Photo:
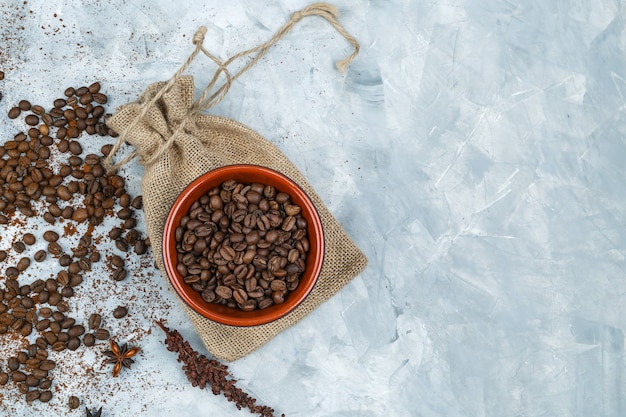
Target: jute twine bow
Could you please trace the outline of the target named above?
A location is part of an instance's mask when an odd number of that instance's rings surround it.
[[[192,63],[201,51],[218,66],[212,79],[201,95],[190,107],[187,115],[154,153],[148,158],[139,157],[139,162],[145,166],[150,165],[160,158],[171,146],[178,135],[194,123],[193,116],[214,106],[223,100],[234,81],[258,62],[261,57],[266,54],[268,50],[288,33],[299,21],[308,16],[319,16],[325,19],[353,46],[354,50],[350,55],[336,63],[338,70],[344,73],[349,63],[358,55],[360,47],[357,41],[341,26],[337,20],[339,13],[335,6],[325,3],[314,3],[299,11],[293,13],[289,21],[280,28],[270,40],[258,46],[238,53],[224,61],[219,59],[204,48],[203,44],[207,29],[203,26],[199,28],[192,38],[195,49],[180,68],[154,96],[151,100],[142,104],[138,116],[120,134],[118,139],[104,161],[105,168],[115,170],[127,163],[137,156],[137,152],[133,151],[118,163],[113,163],[113,158],[122,145],[127,141],[128,135],[147,114],[149,110],[176,82]],[[229,65],[234,61],[240,58],[251,54],[255,54],[248,63],[232,76],[228,69]],[[223,73],[225,80],[222,86],[211,93]]]

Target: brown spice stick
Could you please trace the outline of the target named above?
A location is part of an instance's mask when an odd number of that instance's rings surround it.
[[[246,393],[235,385],[235,380],[229,372],[227,366],[214,359],[209,359],[204,355],[199,355],[183,337],[177,330],[166,327],[164,321],[154,321],[164,332],[166,335],[165,343],[169,351],[178,352],[178,361],[183,363],[182,368],[191,384],[202,389],[209,385],[214,395],[219,395],[221,392],[229,401],[234,402],[238,409],[247,408],[253,413],[258,414],[263,417],[274,417],[274,410],[270,407],[266,406],[256,405],[256,399]],[[280,416],[285,417],[284,413]]]

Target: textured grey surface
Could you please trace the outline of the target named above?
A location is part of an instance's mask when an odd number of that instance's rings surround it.
[[[342,22],[363,48],[345,75],[337,72],[332,63],[349,53],[349,45],[320,18],[305,20],[233,86],[227,98],[210,112],[239,120],[275,143],[295,162],[370,260],[367,270],[318,310],[256,352],[230,365],[241,387],[287,416],[622,416],[626,414],[624,368],[626,220],[625,210],[625,49],[624,4],[619,1],[338,1]],[[48,104],[68,86],[100,80],[112,99],[110,109],[136,97],[148,83],[168,79],[191,51],[190,39],[199,25],[208,26],[206,48],[224,58],[269,39],[290,13],[307,5],[302,1],[126,1],[118,0],[49,2],[4,0],[0,6],[0,66],[6,73],[0,110],[3,115],[20,98]],[[187,385],[173,354],[166,351],[151,319],[163,316],[198,347],[202,347],[157,272],[151,281],[129,282],[110,291],[121,300],[135,300],[141,311],[128,319],[129,337],[144,347],[133,370],[110,382],[96,354],[82,353],[73,366],[95,366],[87,386],[77,375],[68,386],[90,406],[103,405],[105,417],[134,415],[223,416],[245,415],[223,399]],[[50,408],[39,403],[29,408],[6,386],[1,407],[18,417]],[[191,68],[199,86],[211,79],[215,67],[205,59]],[[2,142],[24,126],[0,116]],[[62,392],[50,404],[60,414],[79,416],[80,412],[67,412]],[[129,186],[138,193],[140,168],[128,166]]]

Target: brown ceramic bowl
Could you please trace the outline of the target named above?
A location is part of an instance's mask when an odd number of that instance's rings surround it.
[[[234,326],[253,326],[265,324],[283,317],[295,309],[307,296],[313,288],[321,271],[324,255],[324,238],[321,220],[315,207],[304,191],[294,182],[279,172],[264,167],[253,165],[230,165],[207,172],[189,185],[179,196],[174,203],[166,220],[163,236],[163,255],[166,272],[176,292],[194,311],[209,319],[222,324]],[[300,279],[298,287],[287,295],[285,302],[262,309],[246,312],[239,309],[205,302],[200,294],[184,283],[176,268],[177,259],[176,244],[174,233],[182,218],[187,215],[191,205],[212,188],[218,186],[229,178],[245,184],[258,183],[274,186],[278,191],[289,194],[293,203],[301,207],[301,213],[308,223],[308,238],[310,242],[310,248],[306,261],[306,268]]]

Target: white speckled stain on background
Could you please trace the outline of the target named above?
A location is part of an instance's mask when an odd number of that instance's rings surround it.
[[[344,76],[335,71],[332,63],[345,55],[348,46],[321,19],[304,22],[236,83],[213,113],[237,119],[274,142],[299,167],[370,261],[365,272],[318,310],[256,352],[230,365],[241,387],[286,416],[352,417],[361,416],[560,416],[622,416],[626,414],[624,368],[626,217],[626,145],[626,39],[624,7],[620,1],[364,1],[338,1],[342,23],[362,44],[362,52]],[[268,39],[290,14],[308,2],[128,1],[115,0],[50,2],[5,0],[0,6],[0,65],[4,70],[2,115],[21,97],[47,105],[67,87],[100,79],[114,106],[127,102],[152,82],[166,79],[189,53],[191,36],[199,25],[208,26],[207,48],[224,57]],[[157,275],[153,289],[172,305],[134,316],[143,351],[133,369],[118,380],[106,381],[104,369],[83,394],[91,406],[103,402],[106,417],[134,415],[225,416],[248,415],[223,399],[187,385],[175,357],[162,346],[162,337],[148,319],[162,314],[200,349],[200,342]],[[4,388],[1,409],[25,417],[50,406],[26,407]],[[0,115],[2,141],[24,127]],[[192,69],[199,82],[208,81],[214,69],[205,61]],[[70,417],[83,414],[67,411],[58,394],[51,407]],[[84,354],[84,362],[99,364],[95,355]]]

